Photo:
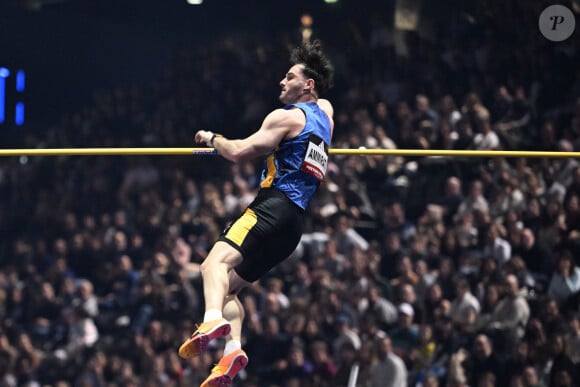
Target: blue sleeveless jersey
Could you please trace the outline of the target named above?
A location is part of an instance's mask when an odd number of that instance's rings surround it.
[[[305,112],[306,122],[304,129],[294,138],[282,141],[275,150],[267,156],[262,174],[260,187],[265,188],[275,188],[285,193],[287,197],[302,209],[306,209],[308,205],[318,188],[325,175],[328,161],[328,151],[331,141],[331,123],[324,111],[314,102],[285,105],[285,109],[298,108]]]

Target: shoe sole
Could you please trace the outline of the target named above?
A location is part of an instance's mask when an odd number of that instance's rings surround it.
[[[235,357],[227,371],[222,375],[212,379],[201,385],[204,387],[230,387],[236,374],[246,367],[248,362],[248,358],[245,354],[240,354]]]
[[[183,343],[179,349],[179,356],[186,359],[196,356],[207,350],[209,342],[217,338],[225,336],[229,334],[231,330],[231,326],[228,322],[224,324],[216,326],[213,330],[206,333],[201,333],[191,336],[188,340]]]

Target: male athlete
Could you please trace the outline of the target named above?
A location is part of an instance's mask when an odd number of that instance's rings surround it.
[[[196,142],[211,146],[223,157],[233,162],[238,162],[267,155],[259,191],[255,199],[238,219],[222,233],[201,266],[205,304],[205,313],[203,322],[198,328],[179,348],[179,355],[183,358],[190,358],[207,350],[209,341],[227,335],[224,355],[201,386],[230,386],[236,374],[246,366],[249,358],[241,348],[241,336],[244,313],[243,307],[237,295],[241,289],[259,279],[293,252],[301,237],[304,212],[325,175],[333,128],[333,109],[330,101],[318,97],[332,86],[333,68],[321,49],[320,42],[316,41],[296,48],[291,53],[291,68],[280,82],[281,92],[279,98],[285,106],[268,114],[257,132],[244,139],[229,139],[209,131],[198,131],[195,136]]]

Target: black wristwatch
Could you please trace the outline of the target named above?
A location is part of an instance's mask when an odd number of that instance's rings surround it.
[[[216,137],[221,137],[221,135],[214,133],[213,133],[211,138],[210,140],[210,144],[213,148],[214,146],[214,141]]]

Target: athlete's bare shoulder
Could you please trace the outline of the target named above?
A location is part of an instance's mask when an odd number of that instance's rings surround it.
[[[331,126],[330,131],[331,129],[331,135],[332,135],[334,128],[334,123],[333,118],[334,110],[332,105],[329,100],[325,99],[319,98],[317,102],[318,106],[325,112],[329,119]]]
[[[288,131],[291,132],[296,129],[300,129],[304,126],[305,122],[305,118],[303,114],[300,109],[283,109],[279,108],[281,109],[276,109],[270,112],[264,121],[265,127],[271,127],[284,128]]]
[[[334,111],[333,107],[329,100],[321,98],[319,98],[317,102],[318,106],[331,118],[333,117]]]

